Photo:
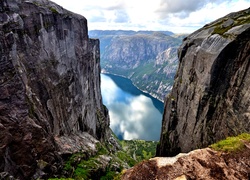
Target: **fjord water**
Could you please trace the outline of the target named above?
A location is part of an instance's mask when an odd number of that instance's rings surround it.
[[[161,124],[163,109],[163,103],[148,94],[141,91],[134,86],[130,80],[119,76],[107,74],[101,74],[101,87],[103,102],[109,110],[110,120],[110,127],[119,138],[120,139],[130,140],[132,139],[155,140],[159,140],[161,129]]]

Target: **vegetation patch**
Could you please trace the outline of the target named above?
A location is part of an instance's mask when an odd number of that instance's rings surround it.
[[[222,140],[216,143],[211,145],[210,147],[215,150],[219,151],[230,152],[237,152],[243,150],[245,146],[244,143],[244,141],[250,142],[250,134],[246,133],[244,133],[240,135],[235,137],[229,137],[224,140]]]
[[[122,143],[121,144],[123,149],[129,156],[133,157],[133,158],[137,163],[142,161],[145,160],[149,159],[155,156],[156,152],[156,147],[158,143],[158,141],[154,141],[136,140],[124,140],[120,142]]]
[[[49,180],[73,180],[75,179],[69,178],[49,178]]]
[[[155,156],[157,142],[155,141],[134,140],[126,141],[128,140],[120,141],[117,139],[122,147],[122,149],[114,153],[108,150],[106,146],[100,143],[95,144],[97,152],[93,155],[87,154],[82,152],[76,153],[70,156],[64,157],[65,160],[64,167],[60,175],[58,175],[54,178],[49,179],[51,180],[60,180],[83,179],[94,179],[107,180],[120,179],[121,176],[125,169],[133,166],[144,159],[148,159]]]
[[[130,155],[123,151],[118,151],[116,154],[117,157],[122,161],[127,162],[130,167],[134,166],[137,162],[137,161],[130,156]]]
[[[49,7],[50,11],[55,14],[59,14],[59,12],[54,8],[53,7]]]
[[[233,23],[230,25],[225,27],[224,25],[223,27],[223,23],[227,21],[229,19],[227,18],[223,19],[220,21],[216,23],[206,27],[211,28],[213,25],[214,29],[212,33],[213,34],[217,34],[227,37],[228,35],[223,34],[228,31],[230,29],[234,27],[239,26],[241,25],[250,23],[250,14],[248,13],[243,13],[236,16],[232,17]]]

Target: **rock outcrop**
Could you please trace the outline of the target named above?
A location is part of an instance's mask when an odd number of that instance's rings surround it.
[[[210,148],[195,150],[191,152],[186,154],[182,153],[175,157],[157,157],[140,163],[134,167],[128,170],[123,174],[122,179],[127,180],[131,179],[136,180],[145,180],[143,179],[152,180],[189,180],[193,179],[206,180],[224,180],[228,179],[233,180],[248,180],[250,177],[250,148],[249,143],[245,143],[245,150],[235,153],[228,153],[216,151]]]
[[[250,132],[250,95],[249,91],[250,79],[250,9],[248,9],[238,12],[232,13],[205,26],[187,37],[181,46],[178,54],[180,63],[172,91],[166,99],[165,106],[160,143],[157,152],[157,156],[172,156],[182,152],[188,152],[196,148],[204,147],[228,136],[233,136],[243,132]]]
[[[45,0],[0,0],[0,7],[0,172],[5,172],[19,179],[46,177],[54,173],[60,168],[61,162],[60,154],[76,152],[94,144],[88,144],[88,134],[86,137],[83,132],[89,134],[98,140],[107,142],[110,134],[108,112],[102,103],[100,87],[100,65],[99,40],[88,39],[87,20],[83,17],[66,10],[52,2]]]
[[[181,38],[173,37],[169,35],[169,32],[138,31],[139,32],[131,31],[90,31],[90,36],[101,39],[100,40],[101,57],[102,61],[101,64],[103,72],[123,76],[130,79],[136,87],[137,87],[141,90],[150,94],[160,100],[163,101],[167,93],[169,93],[172,87],[174,78],[178,65],[177,50],[181,42]]]

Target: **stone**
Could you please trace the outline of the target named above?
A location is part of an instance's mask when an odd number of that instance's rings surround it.
[[[224,152],[216,151],[210,148],[198,149],[185,154],[181,154],[175,157],[170,158],[168,157],[156,157],[151,159],[147,161],[144,161],[136,165],[132,168],[125,171],[122,176],[121,180],[131,180],[129,179],[138,180],[146,179],[149,180],[167,180],[178,180],[201,179],[207,180],[230,179],[240,179],[245,180],[249,179],[250,166],[250,150],[246,145],[244,150],[234,153],[228,153]]]
[[[100,55],[99,40],[88,38],[87,21],[84,17],[66,10],[51,1],[43,0],[1,0],[0,5],[0,139],[0,172],[5,172],[18,179],[47,178],[54,174],[62,168],[62,154],[77,152],[90,146],[83,143],[87,136],[92,136],[86,143],[99,141],[108,143],[110,135],[108,110],[103,106],[100,87]],[[118,143],[112,140],[113,144]],[[68,143],[70,147],[66,148]]]
[[[188,152],[194,149],[205,147],[219,140],[224,139],[229,136],[234,136],[244,132],[250,132],[249,116],[250,108],[250,95],[249,91],[250,79],[250,75],[249,66],[250,58],[249,54],[250,50],[250,26],[249,21],[250,9],[245,10],[230,14],[207,25],[188,36],[180,47],[178,55],[180,62],[172,91],[165,100],[165,108],[163,117],[161,137],[157,152],[157,156],[173,156],[181,152]],[[229,29],[220,27],[227,19],[231,19],[235,22],[229,26]]]

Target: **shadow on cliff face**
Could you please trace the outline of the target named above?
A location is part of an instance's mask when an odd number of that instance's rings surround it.
[[[249,123],[249,118],[245,116],[248,112],[248,102],[246,102],[248,98],[245,99],[248,95],[247,90],[245,90],[246,86],[250,81],[247,75],[249,73],[250,61],[249,53],[250,47],[250,43],[249,39],[250,35],[250,28],[242,33],[231,43],[222,50],[213,65],[211,69],[211,74],[214,74],[211,78],[210,84],[207,97],[211,96],[208,101],[209,107],[207,114],[207,119],[211,127],[207,127],[206,131],[214,135],[213,139],[210,143],[214,142],[219,139],[222,139],[229,135],[235,135],[241,132],[248,132],[250,127],[248,121]],[[213,132],[209,131],[214,126]],[[221,130],[220,127],[225,127]]]
[[[157,153],[160,156],[172,156],[182,152],[188,152],[194,149],[199,148],[206,147],[210,144],[229,136],[234,136],[244,132],[250,132],[250,126],[249,103],[250,96],[249,92],[250,76],[250,58],[249,54],[250,48],[250,43],[249,39],[250,35],[249,21],[250,9],[246,9],[238,12],[232,13],[213,22],[207,25],[188,36],[180,47],[179,52],[180,63],[173,88],[165,103],[165,108],[162,126],[162,131],[160,143]],[[172,103],[172,98],[176,103],[175,108]]]
[[[106,111],[101,102],[100,79],[100,67],[99,40],[89,40],[87,29],[87,21],[84,17],[68,11],[50,1],[26,0],[0,0],[0,17],[0,171],[11,175],[19,179],[34,179],[47,178],[61,171],[62,161],[59,154],[82,151],[86,142],[83,137],[77,135],[86,132],[101,141],[107,141],[110,134],[109,127],[109,120]],[[62,141],[55,141],[55,137],[65,140],[63,144],[58,143]],[[73,146],[68,146],[73,142]]]

